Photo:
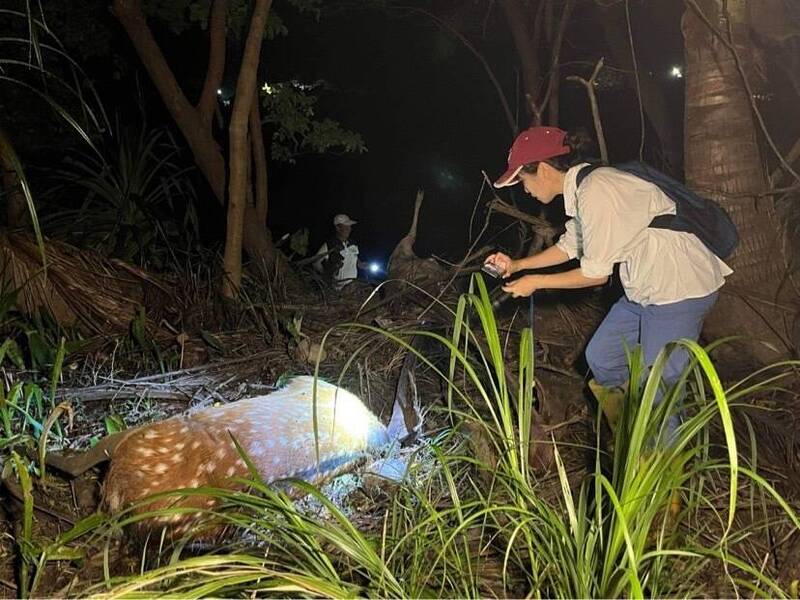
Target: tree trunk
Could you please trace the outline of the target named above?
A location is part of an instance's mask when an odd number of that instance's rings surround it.
[[[504,10],[520,63],[522,72],[523,88],[529,119],[528,126],[541,125],[544,108],[548,109],[548,124],[558,125],[559,109],[560,52],[565,30],[573,8],[573,0],[565,0],[561,14],[557,18],[553,0],[541,0],[537,3],[529,4],[519,0],[502,0],[501,4]],[[543,29],[546,35],[550,51],[549,68],[546,79],[546,87],[539,55],[539,50]],[[529,25],[534,22],[533,32]]]
[[[530,120],[530,126],[538,125],[541,119],[537,104],[537,101],[542,83],[541,70],[538,58],[539,37],[541,29],[537,26],[535,35],[531,32],[530,23],[530,15],[522,0],[502,0],[501,5],[504,11],[521,66],[523,92],[526,100],[525,104]]]
[[[242,240],[244,229],[244,218],[247,202],[249,185],[248,170],[252,148],[248,142],[248,125],[256,95],[256,83],[263,37],[272,0],[257,0],[254,9],[237,82],[236,93],[229,130],[230,140],[230,179],[228,200],[226,241],[224,255],[224,268],[223,295],[228,298],[235,298],[241,283],[242,271]]]
[[[196,164],[208,182],[216,198],[224,205],[226,184],[225,161],[221,149],[212,135],[211,122],[217,89],[221,83],[224,62],[225,26],[225,3],[219,4],[220,0],[214,2],[211,19],[211,47],[208,73],[201,97],[196,108],[187,100],[151,32],[142,11],[141,0],[114,0],[113,10],[132,42],[139,57],[157,89],[167,109],[186,140],[193,154]],[[243,244],[247,254],[258,264],[275,269],[278,254],[275,250],[264,220],[259,221],[254,206],[245,206]]]
[[[549,123],[555,126],[559,125],[560,113],[560,99],[559,95],[560,81],[560,58],[564,35],[573,9],[574,0],[566,0],[563,7],[554,36],[548,34],[548,38],[551,39],[551,55],[552,53],[546,96],[543,101],[547,104]],[[554,15],[550,28],[555,27]]]
[[[786,263],[772,196],[756,196],[767,189],[767,179],[759,149],[752,107],[733,54],[710,28],[711,24],[724,36],[728,36],[728,26],[722,0],[688,0],[683,22],[686,61],[685,168],[687,184],[697,191],[716,200],[726,208],[739,229],[740,244],[728,263],[734,271],[723,288],[718,305],[706,321],[706,334],[713,338],[734,334],[771,344],[777,351],[759,343],[748,344],[749,356],[741,356],[742,343],[736,346],[740,360],[732,368],[747,366],[747,361],[772,362],[789,351],[786,322],[788,315],[777,306]],[[733,42],[747,76],[753,75],[753,49],[744,17],[743,2],[727,1]],[[706,17],[708,24],[697,12],[698,7]]]
[[[267,163],[262,131],[262,126],[258,101],[253,103],[250,116],[250,131],[252,147],[253,163],[253,169],[255,173],[255,209],[259,222],[265,223],[268,207]]]

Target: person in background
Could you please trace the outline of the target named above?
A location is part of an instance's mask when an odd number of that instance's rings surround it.
[[[577,259],[580,265],[572,269],[552,274],[528,274],[504,285],[503,289],[515,297],[526,297],[540,289],[571,289],[605,285],[617,263],[624,294],[612,307],[587,346],[585,355],[594,378],[588,383],[613,429],[630,376],[625,349],[641,343],[645,365],[650,366],[667,342],[683,338],[698,340],[705,316],[712,308],[731,269],[692,233],[649,227],[655,217],[675,213],[675,203],[658,186],[628,173],[609,167],[597,169],[578,186],[576,177],[581,168],[588,164],[581,159],[582,150],[592,145],[587,135],[573,135],[554,127],[533,127],[521,133],[510,148],[507,170],[493,185],[503,187],[522,183],[526,192],[544,205],[563,193],[565,212],[570,219],[566,224],[566,231],[555,245],[537,254],[515,260],[500,252],[486,258],[506,278],[519,271],[545,268]],[[689,356],[682,347],[672,351],[663,373],[663,380],[668,385],[676,381],[688,363]],[[676,413],[668,422],[668,440],[672,438],[681,420]]]
[[[352,228],[357,222],[353,220],[346,214],[337,214],[332,221],[335,228],[335,234],[319,248],[316,254],[319,258],[314,263],[315,270],[323,275],[338,291],[356,279],[358,268],[366,268],[365,264],[359,260],[359,247],[349,239]]]

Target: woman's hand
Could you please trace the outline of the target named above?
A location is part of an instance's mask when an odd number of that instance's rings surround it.
[[[497,267],[501,271],[501,275],[503,278],[507,278],[516,271],[515,265],[515,261],[505,254],[504,253],[498,252],[487,257],[484,263],[490,263]]]
[[[513,297],[527,297],[534,293],[540,287],[538,277],[535,275],[527,275],[504,285],[502,289]]]

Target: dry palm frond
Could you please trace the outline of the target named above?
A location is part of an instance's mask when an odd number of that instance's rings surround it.
[[[0,255],[4,276],[2,284],[5,289],[18,290],[17,307],[28,315],[46,311],[59,325],[76,327],[91,334],[121,333],[127,331],[141,307],[146,307],[149,318],[146,326],[151,335],[159,332],[154,317],[165,308],[177,305],[177,298],[167,282],[161,278],[119,261],[108,260],[93,252],[80,250],[62,242],[46,240],[48,267],[46,273],[42,268],[36,244],[27,235],[6,233],[0,236]]]

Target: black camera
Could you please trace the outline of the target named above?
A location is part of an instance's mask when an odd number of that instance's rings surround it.
[[[494,278],[500,278],[505,271],[493,263],[484,263],[481,268],[481,271],[489,275]]]

